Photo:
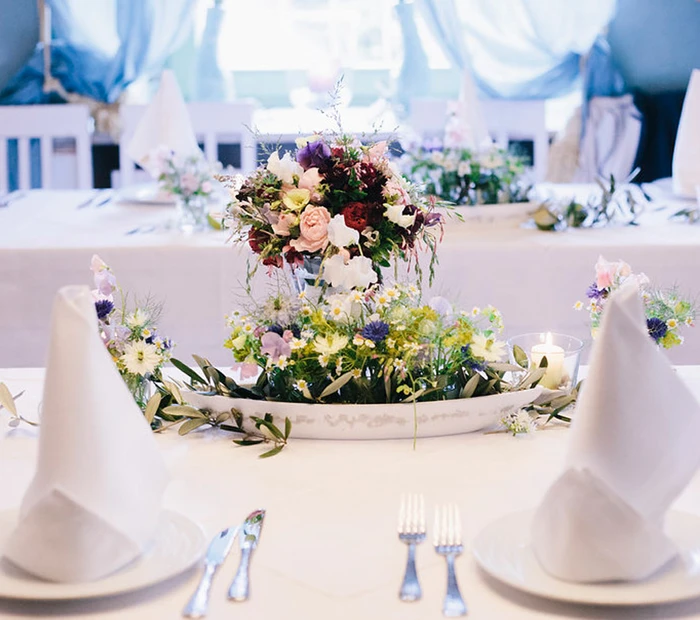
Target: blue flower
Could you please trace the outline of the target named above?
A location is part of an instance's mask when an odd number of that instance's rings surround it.
[[[98,319],[101,320],[107,317],[111,313],[114,308],[113,302],[107,299],[95,301],[95,307],[97,314]]]
[[[320,167],[323,163],[329,159],[331,155],[331,151],[327,144],[322,140],[318,140],[313,142],[309,142],[297,152],[297,162],[306,170],[313,167]]]
[[[279,324],[274,324],[267,327],[267,331],[269,332],[273,332],[279,335],[279,336],[283,336],[284,330]]]
[[[387,336],[389,332],[389,325],[382,321],[373,321],[364,326],[360,334],[366,339],[371,340],[376,343],[383,341]]]
[[[658,343],[666,334],[668,330],[666,322],[661,319],[654,317],[647,319],[647,327],[650,337]]]
[[[487,367],[487,364],[485,362],[481,362],[472,357],[470,350],[470,345],[465,345],[461,350],[464,356],[464,362],[467,367],[475,371],[480,372],[484,371]]]
[[[595,282],[588,287],[586,295],[590,299],[595,299],[597,300],[605,296],[606,292],[605,289],[599,290]]]

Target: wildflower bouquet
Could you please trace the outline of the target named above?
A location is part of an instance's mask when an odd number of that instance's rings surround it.
[[[495,146],[479,151],[458,147],[443,147],[438,144],[426,143],[417,150],[404,155],[404,166],[409,178],[416,183],[424,186],[427,193],[448,202],[460,205],[473,205],[503,203],[527,202],[530,188],[523,180],[525,169],[522,158],[511,155],[506,151]]]
[[[386,403],[461,398],[501,393],[510,389],[497,363],[505,356],[505,343],[496,339],[503,328],[501,314],[492,306],[467,312],[455,312],[445,298],[434,298],[427,304],[422,304],[417,286],[374,285],[365,291],[353,291],[334,294],[314,304],[303,297],[276,296],[248,313],[234,312],[229,318],[232,333],[224,345],[231,350],[236,361],[251,364],[260,369],[261,374],[253,391],[260,397],[288,402],[360,403]]]
[[[319,135],[297,140],[298,148],[296,154],[272,152],[267,163],[246,179],[227,179],[231,200],[227,211],[226,224],[233,232],[235,238],[245,240],[262,263],[270,268],[282,268],[286,262],[295,270],[304,266],[333,287],[365,288],[381,279],[380,267],[389,266],[391,259],[413,260],[419,273],[418,248],[424,248],[431,252],[431,276],[435,260],[435,250],[441,228],[441,215],[432,212],[432,203],[421,196],[414,186],[404,179],[395,165],[388,160],[386,142],[364,146],[352,138],[341,135],[332,139]],[[321,266],[313,271],[309,267],[314,261]]]
[[[159,308],[149,303],[128,310],[126,296],[118,285],[114,272],[95,254],[91,263],[95,288],[93,295],[101,336],[121,375],[141,408],[145,408],[148,397],[148,380],[152,377],[159,378],[162,367],[170,358],[170,353],[173,345],[171,341],[158,335],[156,326],[159,314]]]
[[[166,147],[160,147],[148,156],[152,167],[156,172],[159,184],[163,190],[186,200],[196,196],[206,198],[213,192],[213,173],[212,166],[200,155],[195,155],[184,157],[178,155]]]
[[[599,327],[607,298],[625,282],[629,280],[637,281],[644,305],[648,331],[651,338],[660,345],[668,349],[683,343],[683,336],[679,334],[681,327],[693,327],[697,309],[693,303],[684,299],[674,290],[664,291],[653,288],[648,277],[643,274],[633,274],[629,265],[622,261],[612,262],[606,261],[601,255],[596,264],[596,280],[588,289],[587,293],[592,332],[594,336]],[[577,302],[575,306],[579,310],[583,308],[583,302]]]

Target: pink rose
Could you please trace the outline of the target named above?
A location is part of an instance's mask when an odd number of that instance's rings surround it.
[[[410,197],[404,188],[399,182],[392,178],[387,181],[382,191],[382,195],[387,199],[391,197],[398,197],[396,204],[410,205],[412,201]]]
[[[325,249],[328,244],[328,237],[327,233],[328,225],[331,219],[330,214],[326,208],[310,205],[305,208],[300,217],[300,237],[291,241],[290,245],[299,252],[316,252]]]
[[[365,161],[374,164],[380,163],[382,159],[384,159],[387,148],[387,141],[380,141],[369,148],[364,157]]]
[[[197,190],[199,186],[199,182],[196,176],[190,172],[186,172],[181,176],[180,183],[181,188],[184,195],[189,195],[193,193]]]

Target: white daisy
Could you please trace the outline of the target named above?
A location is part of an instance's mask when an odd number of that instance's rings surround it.
[[[127,344],[120,360],[129,373],[143,376],[154,372],[156,368],[161,362],[161,357],[155,345],[146,343],[145,341],[132,342]]]

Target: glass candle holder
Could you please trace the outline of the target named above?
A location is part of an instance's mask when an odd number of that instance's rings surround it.
[[[549,389],[569,391],[576,385],[580,361],[581,352],[583,348],[583,341],[572,336],[549,332],[544,333],[531,333],[514,336],[507,341],[510,354],[511,362],[517,365],[514,355],[514,347],[519,346],[527,356],[531,368],[539,366],[543,358],[547,357],[547,369],[539,384]]]

